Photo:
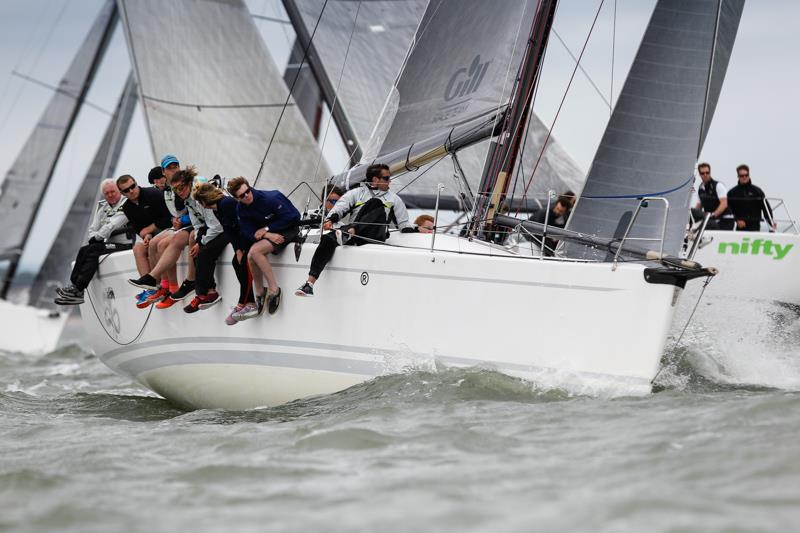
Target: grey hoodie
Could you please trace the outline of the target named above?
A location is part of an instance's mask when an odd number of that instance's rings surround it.
[[[397,227],[401,229],[414,227],[409,221],[409,215],[402,199],[396,194],[390,190],[383,191],[369,187],[366,183],[362,183],[360,186],[347,192],[337,201],[332,210],[328,214],[327,218],[333,220],[338,221],[349,213],[352,221],[355,218],[362,205],[372,198],[378,198],[383,201],[386,212],[387,218],[392,210],[397,221]]]

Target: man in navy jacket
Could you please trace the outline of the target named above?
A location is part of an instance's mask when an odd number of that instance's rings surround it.
[[[241,235],[250,246],[248,253],[248,263],[252,274],[259,313],[263,313],[265,307],[271,315],[275,313],[280,303],[281,291],[267,256],[271,253],[277,254],[298,237],[299,231],[297,224],[301,215],[284,194],[278,191],[263,191],[252,189],[245,177],[238,177],[228,181],[227,190],[238,201],[237,212]],[[265,277],[267,281],[267,290],[265,291],[263,283]]]

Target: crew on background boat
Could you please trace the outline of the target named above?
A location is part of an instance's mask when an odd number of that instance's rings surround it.
[[[118,189],[126,199],[122,209],[137,235],[141,240],[136,242],[133,247],[133,252],[138,272],[142,275],[148,272],[150,268],[148,257],[149,244],[152,238],[162,231],[170,226],[170,214],[165,203],[163,193],[154,187],[143,188],[138,185],[132,176],[126,174],[118,178],[116,182]]]
[[[288,244],[296,239],[299,233],[298,223],[300,214],[287,197],[277,190],[264,191],[252,189],[245,177],[238,177],[228,181],[227,190],[238,202],[237,210],[242,238],[251,245],[247,255],[250,270],[252,274],[259,315],[266,308],[270,314],[274,314],[280,305],[281,291],[267,256],[271,253],[276,254],[282,251]],[[267,282],[267,289],[262,285],[265,277]]]
[[[728,201],[727,197],[728,193],[727,188],[720,182],[713,179],[711,175],[711,165],[705,162],[698,164],[697,169],[701,179],[701,183],[697,191],[699,199],[693,211],[693,218],[698,219],[704,217],[704,213],[712,213],[706,229],[732,230],[735,223],[732,212],[728,205]]]
[[[331,211],[323,225],[323,230],[331,230],[335,224],[349,214],[354,223],[323,235],[312,259],[307,281],[294,292],[298,296],[313,296],[313,287],[322,271],[333,256],[336,248],[342,244],[359,245],[377,242],[384,242],[388,237],[388,224],[393,223],[404,232],[413,232],[417,230],[410,224],[406,207],[402,199],[389,189],[391,178],[389,167],[383,164],[370,165],[366,171],[366,182],[342,196]]]
[[[249,247],[245,240],[241,237],[237,213],[237,202],[230,196],[224,194],[223,190],[210,183],[205,183],[197,186],[193,194],[196,201],[205,208],[213,210],[223,229],[234,251],[232,262],[233,267],[240,285],[239,300],[225,320],[226,324],[233,325],[240,321],[258,316],[258,311],[252,286],[252,277],[248,267],[247,254]]]
[[[88,242],[79,249],[70,277],[71,285],[55,289],[58,295],[53,302],[59,305],[76,305],[84,302],[84,291],[97,271],[99,263],[99,256],[132,248],[131,239],[124,233],[128,220],[123,211],[123,206],[126,201],[121,195],[114,179],[105,179],[101,184],[100,190],[104,199],[99,201],[92,221],[88,228],[87,238]]]
[[[728,204],[733,213],[737,230],[742,231],[760,231],[760,224],[763,212],[764,219],[773,230],[778,226],[774,221],[772,209],[763,192],[760,188],[751,183],[749,165],[743,164],[737,167],[738,184],[729,190],[727,194]]]

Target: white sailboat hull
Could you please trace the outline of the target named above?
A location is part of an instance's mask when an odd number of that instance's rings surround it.
[[[279,404],[299,398],[335,392],[376,376],[437,363],[452,366],[483,365],[514,376],[582,392],[641,394],[650,392],[650,381],[657,371],[673,312],[675,286],[646,283],[641,264],[621,264],[615,272],[606,264],[513,257],[499,249],[480,243],[445,235],[436,236],[436,246],[450,251],[429,251],[431,235],[395,233],[390,240],[392,246],[341,247],[316,285],[314,298],[296,297],[292,291],[304,281],[316,244],[306,243],[297,263],[291,247],[271,260],[284,293],[279,312],[228,326],[223,321],[239,292],[227,252],[217,268],[217,280],[224,303],[189,316],[178,305],[166,310],[138,310],[132,297],[139,291],[125,281],[136,274],[130,252],[109,255],[88,291],[90,297],[81,309],[92,346],[104,364],[174,402],[186,407],[241,409]]]
[[[800,306],[800,281],[797,276],[800,271],[800,235],[784,233],[752,232],[740,232],[708,230],[704,234],[704,238],[711,237],[711,242],[698,250],[694,258],[702,264],[711,264],[719,269],[719,273],[708,287],[706,294],[712,299],[717,298],[785,303]]]
[[[53,312],[48,310],[25,305],[16,304],[6,300],[0,300],[0,326],[2,333],[0,337],[0,351],[25,353],[36,355],[52,352],[56,348],[66,323],[68,314],[64,312]]]

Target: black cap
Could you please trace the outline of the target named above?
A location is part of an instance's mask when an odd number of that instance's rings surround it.
[[[151,169],[148,175],[148,180],[150,184],[154,184],[156,179],[160,179],[164,177],[163,170],[161,166],[156,166]]]

